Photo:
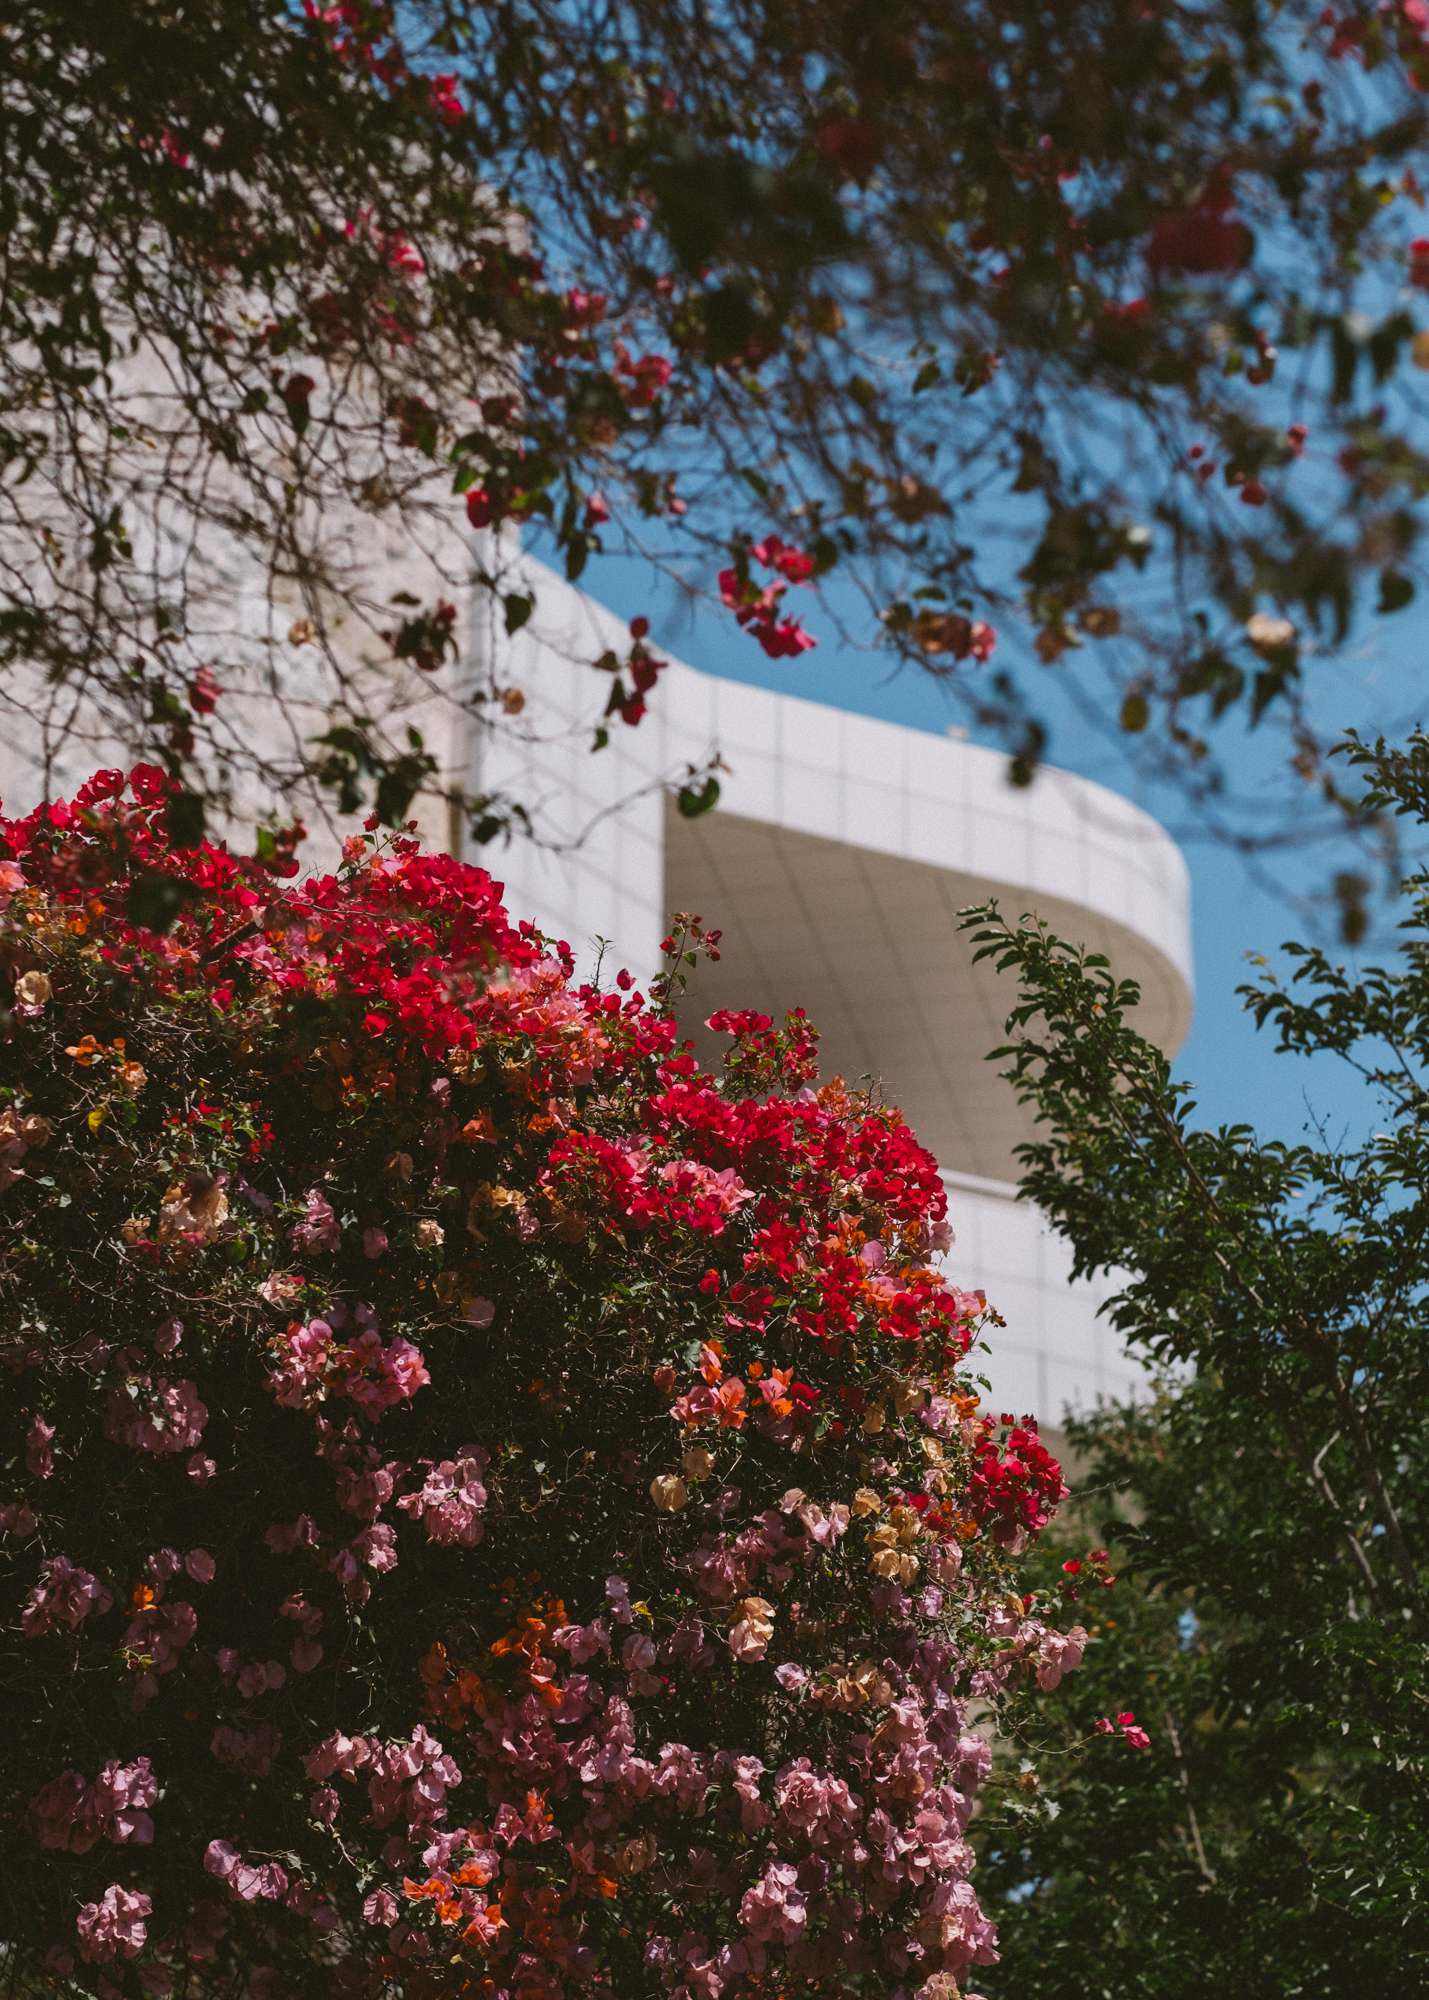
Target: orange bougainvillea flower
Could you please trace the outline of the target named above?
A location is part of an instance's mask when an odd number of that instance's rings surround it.
[[[506,1928],[500,1902],[493,1902],[485,1907],[468,1925],[462,1933],[463,1942],[489,1949],[501,1931]]]

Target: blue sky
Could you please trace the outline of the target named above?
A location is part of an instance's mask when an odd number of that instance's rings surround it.
[[[1377,1115],[1357,1077],[1342,1063],[1276,1057],[1244,1014],[1234,989],[1249,976],[1248,953],[1277,958],[1281,941],[1318,932],[1317,942],[1334,944],[1334,915],[1306,910],[1339,866],[1356,865],[1348,849],[1318,844],[1265,856],[1254,866],[1196,829],[1195,813],[1174,785],[1136,775],[1114,737],[1093,729],[1058,692],[1056,674],[1034,667],[1026,675],[1054,721],[1053,761],[1134,797],[1176,833],[1191,868],[1197,1002],[1193,1029],[1176,1066],[1194,1084],[1205,1123],[1250,1122],[1267,1137],[1290,1141],[1313,1136],[1318,1124],[1332,1140],[1370,1130]],[[905,670],[892,676],[878,657],[841,648],[828,640],[796,662],[773,662],[718,612],[651,600],[647,565],[608,557],[594,562],[582,583],[625,615],[650,614],[654,640],[699,668],[941,734],[961,718],[945,691],[929,677]],[[1315,719],[1324,730],[1397,733],[1429,708],[1421,693],[1429,684],[1421,662],[1429,631],[1415,608],[1399,619],[1379,621],[1356,655],[1317,667]],[[1279,733],[1247,734],[1238,717],[1225,724],[1217,745],[1240,783],[1281,785],[1287,748]],[[1383,932],[1363,949],[1368,960],[1386,957],[1387,934]],[[811,605],[805,622],[817,633],[822,622]]]

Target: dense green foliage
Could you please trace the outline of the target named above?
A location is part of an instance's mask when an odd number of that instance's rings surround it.
[[[1429,1526],[1429,1197],[1429,870],[1406,882],[1402,951],[1388,967],[1342,968],[1315,949],[1292,947],[1288,981],[1265,968],[1245,999],[1284,1059],[1327,1051],[1363,1074],[1371,1133],[1318,1132],[1298,1145],[1260,1141],[1249,1124],[1202,1130],[1189,1092],[1126,1020],[1133,990],[1044,932],[979,913],[979,939],[1022,984],[1004,1060],[1044,1122],[1026,1157],[1025,1188],[1071,1238],[1081,1270],[1135,1270],[1114,1304],[1115,1321],[1165,1368],[1160,1396],[1142,1409],[1104,1412],[1075,1432],[1089,1463],[1081,1487],[1081,1533],[1044,1552],[1045,1585],[1068,1596],[1088,1579],[1060,1568],[1106,1538],[1119,1586],[1083,1613],[1096,1641],[1065,1696],[1066,1724],[1035,1749],[1060,1813],[1035,1817],[991,1865],[998,1892],[1019,1910],[995,1991],[1127,2000],[1416,1992],[1429,1980],[1426,1543]],[[1093,1763],[1059,1789],[1058,1754],[1098,1708],[1126,1699],[1153,1735],[1153,1753],[1130,1764]],[[1429,739],[1417,735],[1405,750],[1349,746],[1378,808],[1429,821]]]

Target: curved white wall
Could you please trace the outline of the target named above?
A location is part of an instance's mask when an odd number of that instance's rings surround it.
[[[824,1072],[879,1079],[944,1166],[956,1243],[947,1263],[960,1284],[983,1289],[1007,1322],[984,1365],[996,1406],[1057,1422],[1067,1409],[1142,1392],[1146,1377],[1096,1311],[1111,1287],[1070,1279],[1070,1252],[1035,1210],[1015,1201],[1013,1149],[1031,1126],[985,1055],[999,1040],[1013,992],[988,966],[975,967],[958,912],[995,895],[1010,919],[1034,911],[1142,985],[1141,1032],[1173,1052],[1191,1018],[1189,880],[1180,852],[1155,820],[1103,788],[1051,769],[1022,791],[1010,788],[999,753],[709,676],[671,661],[637,730],[612,722],[610,748],[592,756],[589,743],[609,684],[587,664],[608,648],[624,655],[630,638],[621,620],[536,564],[529,567],[537,615],[515,641],[500,640],[503,676],[530,690],[523,740],[488,737],[478,751],[477,788],[504,786],[534,805],[544,845],[518,842],[482,857],[506,880],[509,901],[592,962],[596,937],[609,941],[611,961],[647,976],[672,910],[693,910],[725,932],[720,963],[700,967],[688,1010],[691,1032],[716,1006],[805,1007],[820,1028]],[[714,747],[729,765],[717,810],[692,822],[680,818],[664,787]]]
[[[1098,1308],[1117,1288],[1107,1279],[1072,1281],[1070,1248],[1034,1207],[1016,1200],[1013,1186],[945,1172],[954,1244],[945,1261],[956,1282],[982,1290],[1008,1324],[994,1333],[987,1354],[974,1354],[973,1364],[990,1382],[989,1405],[999,1411],[1039,1414],[1054,1423],[1069,1410],[1086,1411],[1102,1400],[1136,1399],[1146,1392],[1147,1376],[1141,1364],[1126,1352],[1119,1336],[1098,1314]]]

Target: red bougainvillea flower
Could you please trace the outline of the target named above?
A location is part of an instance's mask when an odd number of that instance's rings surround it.
[[[1204,275],[1227,273],[1240,269],[1250,260],[1254,239],[1248,227],[1231,213],[1234,201],[1232,176],[1223,170],[1215,174],[1198,200],[1189,207],[1160,216],[1153,227],[1146,246],[1146,261],[1153,272]]]
[[[718,578],[721,601],[734,612],[737,623],[754,637],[770,658],[791,658],[812,649],[818,643],[797,620],[782,615],[781,605],[788,583],[803,584],[811,580],[816,565],[806,553],[786,544],[774,534],[750,548],[749,555],[766,567],[773,569],[785,580],[761,586],[733,567],[721,571]]]

